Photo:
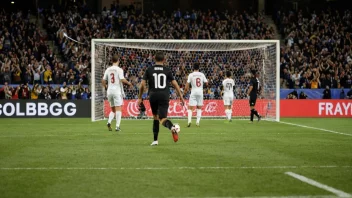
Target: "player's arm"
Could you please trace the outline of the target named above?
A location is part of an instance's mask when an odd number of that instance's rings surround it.
[[[209,87],[208,81],[204,74],[203,75],[203,82],[204,82],[206,87]]]
[[[138,98],[140,100],[142,100],[142,96],[144,92],[146,85],[146,80],[143,79],[140,84]]]
[[[177,82],[172,75],[171,71],[169,71],[167,75],[168,80],[171,81],[172,86],[175,88],[177,94],[180,98],[182,106],[183,104],[184,106],[184,101],[182,93],[179,86]],[[189,81],[188,81],[186,82],[191,82]]]
[[[132,83],[128,82],[124,77],[124,74],[122,69],[121,69],[118,75],[119,75],[119,77],[120,81],[124,84],[126,84],[131,87],[133,86]]]
[[[247,96],[249,96],[253,88],[253,82],[251,79],[249,90],[248,88]]]
[[[184,105],[184,101],[183,96],[181,92],[180,88],[176,80],[172,80],[171,83],[172,85],[175,89],[177,94],[180,98],[181,101]]]
[[[108,83],[108,76],[107,71],[105,71],[102,81],[102,85],[105,90],[107,90],[107,89],[108,85],[107,87]]]
[[[190,85],[191,79],[191,73],[188,77],[185,87],[184,91],[184,95],[186,95],[189,90],[190,86],[189,83]]]
[[[185,96],[189,90],[189,83],[187,82],[185,86],[184,93]]]
[[[128,85],[128,86],[132,86],[134,85],[125,79],[121,79],[121,82]]]
[[[147,69],[144,74],[142,80],[140,84],[138,96],[138,104],[140,105],[142,102],[142,96],[144,92],[146,85],[146,81],[148,78],[148,69]]]

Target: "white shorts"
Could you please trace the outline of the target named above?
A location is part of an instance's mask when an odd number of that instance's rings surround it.
[[[233,96],[225,96],[223,97],[224,105],[231,105],[232,107],[233,100]]]
[[[189,104],[189,106],[203,106],[203,95],[190,95]]]
[[[123,102],[123,98],[122,95],[118,94],[108,94],[108,99],[110,106],[110,107],[121,106],[122,106]]]

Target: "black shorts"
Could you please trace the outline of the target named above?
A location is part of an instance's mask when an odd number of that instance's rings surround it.
[[[257,96],[250,96],[249,103],[250,106],[255,106],[257,98]]]
[[[159,117],[159,119],[167,118],[168,111],[169,105],[169,98],[167,98],[164,96],[157,94],[150,94],[149,99],[149,100],[153,115],[158,115]]]

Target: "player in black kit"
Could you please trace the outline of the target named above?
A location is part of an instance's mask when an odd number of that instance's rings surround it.
[[[184,100],[182,95],[178,84],[174,78],[170,69],[164,66],[165,58],[163,52],[157,52],[155,56],[155,60],[156,64],[147,68],[146,72],[144,74],[143,79],[140,85],[138,100],[139,105],[142,101],[142,95],[144,92],[146,84],[146,81],[148,81],[149,93],[149,100],[153,115],[154,119],[153,124],[153,128],[154,140],[151,145],[153,146],[158,144],[159,123],[171,130],[173,138],[176,143],[178,140],[178,135],[172,122],[167,119],[167,115],[169,106],[169,99],[170,95],[169,84],[171,82],[181,100],[181,104],[184,105]]]
[[[257,95],[260,91],[261,90],[259,78],[259,72],[256,72],[255,75],[255,77],[251,79],[250,86],[247,94],[249,97],[249,103],[251,111],[250,116],[250,123],[253,123],[253,118],[255,114],[258,119],[258,123],[260,121],[261,117],[255,108],[256,101],[257,99]]]

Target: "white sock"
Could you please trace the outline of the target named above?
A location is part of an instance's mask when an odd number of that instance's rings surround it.
[[[231,120],[232,114],[232,110],[229,109],[228,112],[228,116],[227,114],[228,120]]]
[[[202,110],[201,109],[197,109],[197,119],[196,123],[199,123],[201,118]]]
[[[120,127],[121,119],[121,115],[122,115],[121,111],[116,111],[116,127]]]
[[[229,110],[227,109],[225,109],[226,120],[227,119],[228,119]]]
[[[187,110],[188,114],[188,123],[191,123],[192,115],[192,110]]]
[[[108,123],[110,123],[110,125],[115,116],[115,113],[111,111],[109,115]]]

